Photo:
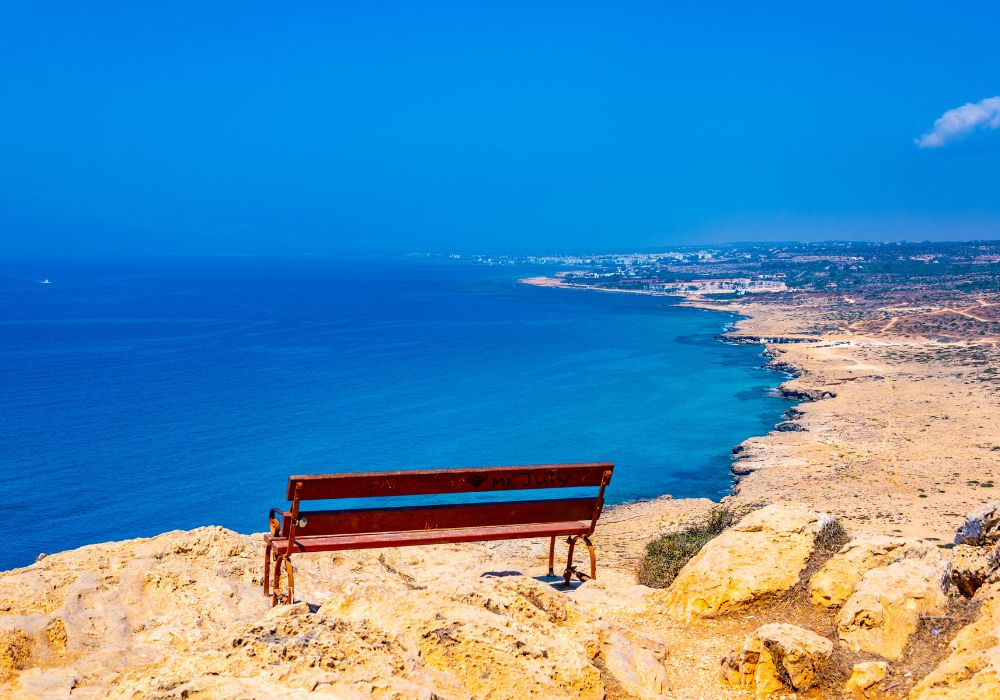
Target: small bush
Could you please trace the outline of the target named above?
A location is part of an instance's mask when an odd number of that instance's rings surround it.
[[[843,526],[837,519],[831,517],[820,522],[821,526],[815,540],[815,550],[824,554],[831,555],[839,551],[850,539],[849,534]]]
[[[705,544],[743,517],[748,511],[737,512],[726,506],[717,506],[710,511],[704,520],[673,533],[666,534],[651,541],[647,544],[645,553],[638,566],[637,577],[640,584],[656,588],[665,588],[671,583],[686,563],[697,554]]]

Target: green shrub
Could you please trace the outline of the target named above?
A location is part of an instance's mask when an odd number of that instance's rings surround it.
[[[708,542],[744,516],[748,511],[744,510],[738,513],[729,507],[720,505],[712,509],[703,520],[675,532],[663,535],[651,541],[647,544],[645,553],[638,566],[637,577],[640,584],[656,588],[663,588],[668,586],[687,562]]]

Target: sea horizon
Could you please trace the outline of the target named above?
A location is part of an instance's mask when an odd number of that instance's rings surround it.
[[[762,367],[761,347],[726,344],[716,339],[736,318],[731,314],[679,306],[673,298],[518,285],[519,278],[554,272],[556,268],[356,257],[192,256],[97,258],[49,257],[6,259],[0,268],[0,357],[5,411],[0,430],[9,506],[42,524],[0,555],[0,569],[28,565],[40,553],[212,524],[248,533],[264,530],[266,508],[282,504],[284,481],[292,473],[603,461],[616,462],[616,474],[606,496],[611,504],[671,496],[719,498],[731,490],[730,449],[742,440],[771,430],[789,403],[773,393],[781,375]]]

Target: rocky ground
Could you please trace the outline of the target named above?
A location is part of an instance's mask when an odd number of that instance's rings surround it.
[[[297,602],[272,609],[261,588],[262,539],[212,527],[90,547],[48,556],[29,567],[0,574],[0,696],[15,698],[369,698],[513,698],[563,696],[587,698],[741,698],[780,693],[790,697],[995,698],[1000,686],[1000,503],[975,513],[958,535],[963,544],[953,551],[925,541],[868,533],[845,533],[836,518],[804,506],[776,504],[755,510],[700,550],[668,589],[656,590],[635,584],[636,542],[683,524],[707,504],[664,499],[611,511],[595,542],[605,557],[598,578],[565,591],[545,573],[545,541],[432,547],[299,556],[297,563]]]
[[[767,435],[753,438],[740,445],[732,470],[739,476],[736,501],[770,500],[774,495],[830,510],[850,525],[895,534],[948,541],[957,518],[992,496],[1000,480],[1000,352],[995,334],[964,326],[955,331],[943,314],[917,309],[853,308],[837,298],[806,298],[775,303],[728,304],[721,308],[746,314],[733,334],[742,339],[768,338],[767,353],[773,367],[793,371],[799,376],[781,385],[781,392],[802,401],[789,411],[789,420]],[[920,333],[899,333],[903,327],[922,329]],[[996,303],[979,307],[995,314]],[[957,307],[976,302],[965,298],[956,302]],[[911,316],[922,321],[900,321]]]

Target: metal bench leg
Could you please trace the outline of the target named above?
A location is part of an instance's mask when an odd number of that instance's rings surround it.
[[[550,542],[548,562],[548,572],[547,576],[554,577],[554,562],[555,538],[554,536],[550,538]]]
[[[286,556],[284,562],[288,580],[287,588],[288,594],[286,602],[290,605],[294,603],[294,570],[289,556]]]
[[[280,603],[291,604],[294,600],[294,571],[293,566],[290,560],[290,556],[277,554],[274,565],[274,582],[272,590],[272,608]],[[283,594],[281,591],[281,583],[282,565],[288,580],[286,587],[287,593]]]
[[[582,538],[588,549],[590,560],[590,579],[596,579],[596,556],[594,547],[588,536],[583,536]]]
[[[568,548],[568,555],[567,566],[563,574],[564,582],[564,588],[569,588],[571,579],[575,571],[573,564],[573,558],[575,545],[577,537],[575,536],[571,536],[567,538]]]
[[[271,590],[272,606],[273,607],[277,605],[279,596],[281,573],[281,567],[284,556],[278,553],[275,558],[274,565],[273,586]]]
[[[270,569],[271,565],[272,545],[271,541],[268,541],[265,550],[263,584],[263,592],[265,596],[269,595]]]

